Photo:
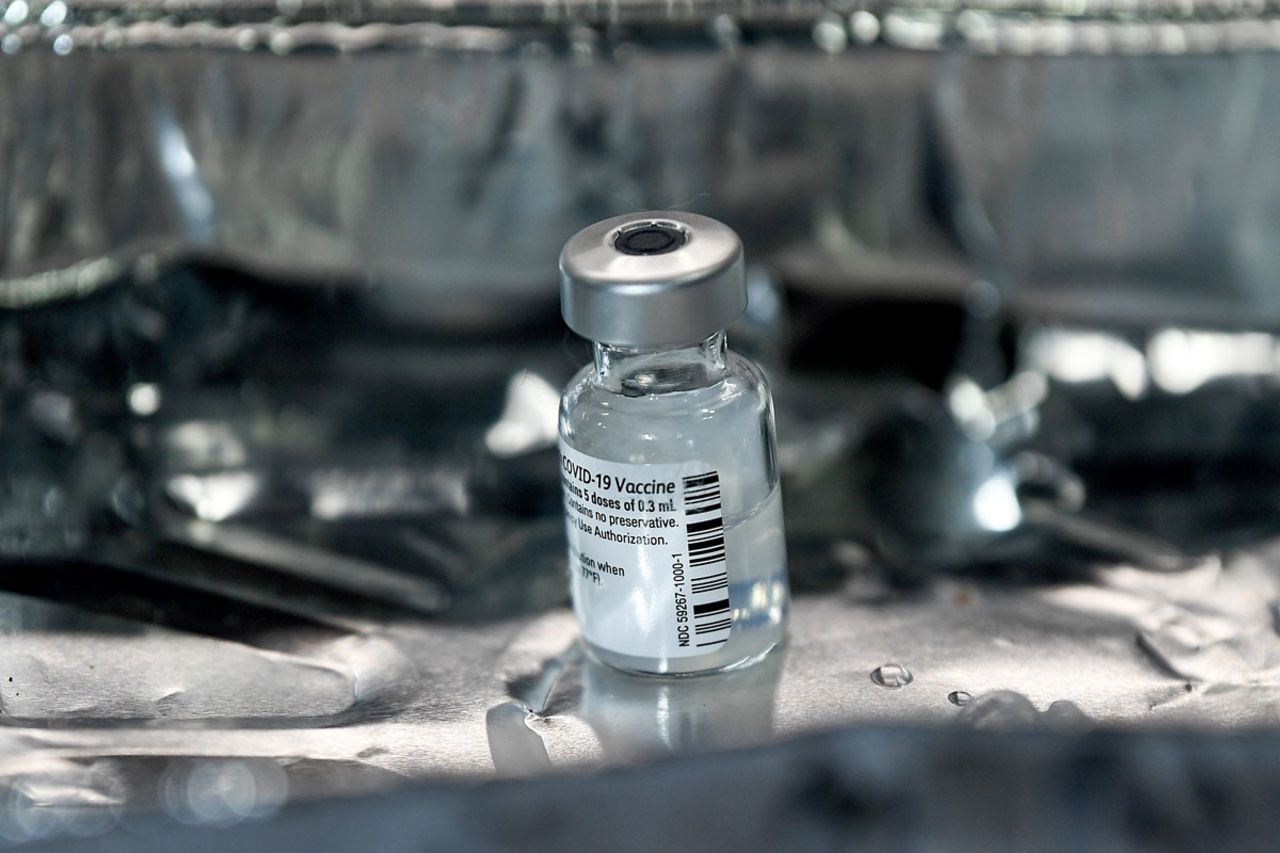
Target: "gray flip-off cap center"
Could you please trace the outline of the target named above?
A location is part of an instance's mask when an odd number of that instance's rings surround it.
[[[562,316],[569,327],[585,338],[615,345],[657,347],[694,343],[733,323],[745,310],[747,302],[741,241],[733,230],[712,218],[690,213],[670,211],[648,211],[605,219],[580,231],[567,242],[560,257]]]

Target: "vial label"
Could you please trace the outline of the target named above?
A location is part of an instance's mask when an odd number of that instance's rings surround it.
[[[561,442],[561,469],[574,600],[584,637],[595,645],[616,653],[641,657],[685,657],[711,653],[727,642],[733,629],[719,471],[700,463],[632,464],[602,460],[577,451]]]

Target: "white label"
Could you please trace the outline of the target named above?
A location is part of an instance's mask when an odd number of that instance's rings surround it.
[[[595,645],[616,653],[641,657],[683,657],[713,653],[729,639],[732,625],[719,473],[699,463],[634,464],[605,461],[579,452],[561,442],[561,471],[569,547],[570,573],[575,607],[585,637]]]

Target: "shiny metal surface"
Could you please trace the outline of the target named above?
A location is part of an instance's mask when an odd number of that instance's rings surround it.
[[[1058,733],[1118,729],[1273,730],[1276,721],[1280,420],[1277,265],[1280,97],[1274,5],[1046,0],[1027,4],[504,4],[132,3],[9,0],[0,12],[0,303],[0,374],[0,837],[15,843],[132,828],[145,813],[216,828],[272,816],[287,802],[393,787],[410,779],[475,780],[629,765],[659,756],[773,742],[814,730],[885,723]],[[723,218],[749,245],[751,308],[734,336],[764,354],[777,392],[796,595],[790,644],[756,668],[716,679],[658,682],[621,677],[578,654],[564,596],[561,524],[554,494],[555,390],[584,359],[556,319],[555,251],[575,229],[622,210],[677,206]],[[960,334],[924,317],[941,305],[967,314]],[[908,322],[871,309],[885,299],[909,304]]]
[[[1171,729],[1224,734],[1276,726],[1277,586],[1275,442],[1280,435],[1275,336],[1171,327],[1132,332],[1033,325],[1020,329],[1005,380],[985,388],[973,381],[991,344],[988,301],[975,300],[948,334],[925,326],[917,306],[896,327],[892,311],[862,319],[919,358],[934,339],[944,378],[937,388],[859,370],[856,324],[872,307],[822,303],[808,314],[756,266],[749,310],[731,336],[764,356],[776,394],[794,608],[790,643],[758,666],[722,677],[661,682],[618,675],[581,656],[565,601],[564,554],[555,469],[556,389],[588,356],[562,333],[553,311],[529,337],[444,335],[409,318],[388,319],[382,293],[324,294],[190,267],[56,307],[0,315],[0,556],[0,817],[4,838],[19,842],[132,829],[149,814],[205,828],[247,823],[316,797],[386,790],[414,779],[475,781],[637,765],[649,758],[777,743],[810,731],[881,725],[1059,732]]]
[[[306,3],[237,6],[234,13],[196,4],[180,18],[166,19],[151,7],[14,3],[26,8],[24,23],[5,26],[0,87],[0,305],[39,306],[197,259],[296,284],[375,289],[388,315],[445,329],[506,329],[533,313],[555,311],[555,252],[579,227],[628,209],[682,207],[720,218],[742,234],[752,260],[769,264],[806,293],[962,298],[977,269],[1008,282],[1011,310],[1062,319],[1276,326],[1280,300],[1272,286],[1278,164],[1274,140],[1280,118],[1269,8],[1216,4],[1174,14],[1161,4],[1137,5],[1125,19],[1096,15],[1038,17],[1010,8],[829,10],[794,4],[618,6],[656,21],[679,18],[678,34],[547,22],[541,4],[477,7],[475,20],[528,14],[538,25],[446,25],[415,6],[378,5],[391,20],[348,21]]]
[[[387,786],[409,778],[516,776],[629,763],[662,755],[762,743],[786,736],[851,724],[912,722],[994,728],[1041,726],[1058,729],[1188,727],[1225,731],[1280,723],[1274,675],[1280,651],[1274,620],[1279,554],[1270,546],[1250,549],[1175,575],[1156,575],[1120,565],[1099,568],[1084,580],[1014,587],[970,580],[938,580],[923,588],[896,591],[837,545],[831,559],[846,562],[842,580],[828,591],[796,597],[789,646],[754,668],[721,676],[673,681],[626,676],[591,662],[577,650],[572,615],[564,610],[491,624],[440,624],[417,618],[355,618],[339,605],[301,606],[295,595],[262,595],[251,605],[229,594],[219,602],[229,624],[216,633],[103,614],[101,602],[73,606],[28,595],[3,595],[5,642],[0,647],[0,776],[8,793],[4,825],[12,840],[73,831],[78,824],[105,830],[141,810],[159,809],[184,822],[222,825],[271,813],[287,800]],[[892,664],[911,672],[910,681],[895,687],[871,676]],[[147,779],[178,779],[156,793]],[[975,697],[962,707],[950,696],[958,690]]]
[[[767,745],[838,727],[875,739],[881,725],[1053,735],[1106,731],[1271,732],[1277,724],[1275,604],[1280,599],[1274,481],[1264,468],[1270,396],[1258,388],[1260,365],[1280,350],[1273,336],[1158,330],[1146,338],[1060,327],[1027,329],[1010,379],[985,391],[954,378],[941,393],[900,381],[832,380],[774,367],[794,598],[789,644],[756,667],[723,676],[673,681],[622,676],[581,655],[565,597],[563,546],[554,472],[556,387],[585,355],[554,338],[511,343],[390,334],[383,319],[344,302],[273,302],[259,284],[189,271],[111,297],[3,318],[7,419],[1,422],[0,723],[0,829],[13,842],[134,830],[151,815],[200,828],[250,824],[319,797],[389,790],[413,780],[452,782],[641,766],[651,759]],[[734,336],[769,353],[789,314],[769,277],[755,269],[752,307]],[[1254,478],[1203,467],[1187,499],[1167,475],[1192,453],[1245,459]],[[844,354],[848,334],[824,342]]]

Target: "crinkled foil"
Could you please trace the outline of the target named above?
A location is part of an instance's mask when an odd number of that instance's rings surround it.
[[[77,3],[10,0],[0,8],[0,744],[0,839],[13,843],[132,830],[146,814],[205,828],[247,824],[314,796],[383,791],[412,779],[483,779],[611,768],[852,726],[874,757],[882,723],[1049,743],[1100,730],[1270,731],[1277,723],[1280,405],[1276,387],[1280,171],[1277,8],[1271,3],[683,3]],[[578,226],[627,209],[687,206],[729,221],[749,246],[751,309],[731,337],[764,362],[775,384],[794,600],[790,641],[756,667],[715,678],[665,681],[624,677],[582,656],[567,609],[554,449],[558,389],[589,356],[556,317],[556,252]],[[879,803],[829,780],[801,792],[840,820]],[[858,764],[857,777],[901,785],[890,755]],[[1142,802],[1181,813],[1185,789],[1169,784]]]
[[[257,826],[288,805],[326,796],[381,792],[410,781],[539,777],[558,771],[586,772],[770,744],[837,727],[875,733],[880,725],[1058,741],[1108,731],[1270,732],[1280,721],[1274,464],[1279,407],[1264,370],[1280,346],[1269,334],[1160,329],[1147,341],[1067,326],[1026,332],[1011,379],[988,390],[955,379],[943,394],[913,383],[784,366],[780,355],[825,343],[833,357],[850,349],[847,319],[790,344],[779,332],[798,323],[774,278],[751,269],[752,308],[732,336],[767,362],[776,393],[793,604],[789,641],[753,668],[712,677],[669,680],[625,676],[585,658],[565,598],[565,556],[555,457],[558,390],[587,354],[545,317],[544,334],[447,336],[388,314],[375,295],[298,288],[190,269],[0,320],[6,419],[0,423],[0,834],[13,843],[113,832],[121,844],[160,821],[204,827]],[[1186,353],[1215,356],[1189,368]],[[876,786],[905,778],[887,769]]]
[[[995,281],[1021,311],[1097,320],[1275,324],[1280,304],[1270,280],[1276,257],[1277,122],[1275,9],[1265,4],[988,4],[976,6],[765,4],[330,4],[77,3],[12,0],[0,36],[0,304],[18,308],[74,296],[149,269],[193,258],[296,283],[377,287],[399,307],[450,326],[501,324],[491,306],[553,307],[555,255],[565,237],[590,221],[630,209],[690,206],[724,219],[741,232],[756,259],[782,270],[794,286],[823,291],[955,294],[976,274]]]

